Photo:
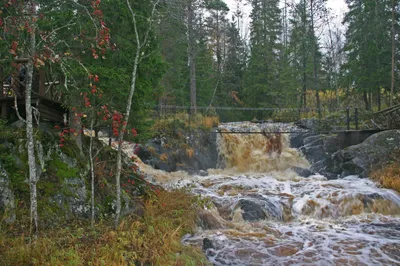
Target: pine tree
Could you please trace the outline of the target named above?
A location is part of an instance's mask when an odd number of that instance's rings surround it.
[[[372,96],[376,93],[378,108],[380,107],[380,94],[381,88],[389,88],[391,80],[391,21],[391,2],[387,0],[347,0],[349,10],[344,19],[344,23],[348,23],[348,28],[346,34],[346,40],[345,49],[348,61],[343,67],[347,83],[359,92],[363,93],[365,108],[369,111],[372,107]]]
[[[251,0],[252,7],[251,18],[252,19],[250,40],[251,52],[246,79],[245,87],[246,95],[246,104],[253,107],[277,107],[276,103],[279,102],[280,92],[278,57],[281,46],[279,41],[279,37],[281,33],[281,27],[280,10],[278,6],[279,1],[275,0]]]

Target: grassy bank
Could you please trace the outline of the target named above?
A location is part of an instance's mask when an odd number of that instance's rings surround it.
[[[379,170],[374,172],[372,175],[372,179],[380,183],[382,187],[389,189],[392,189],[400,193],[400,165],[397,163],[392,163]]]
[[[144,215],[140,218],[129,217],[124,219],[116,230],[112,227],[111,223],[105,222],[98,223],[95,228],[91,228],[88,222],[70,222],[42,230],[38,239],[34,243],[30,243],[29,232],[25,222],[19,222],[18,225],[8,226],[3,225],[0,232],[0,265],[164,265],[208,265],[206,259],[199,249],[182,245],[181,240],[182,236],[192,231],[195,225],[197,205],[198,200],[184,191],[161,191],[156,195],[145,201],[143,208]]]

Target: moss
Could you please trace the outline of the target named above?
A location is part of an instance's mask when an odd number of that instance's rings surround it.
[[[49,166],[49,172],[51,172],[61,179],[72,178],[76,177],[79,175],[80,169],[76,168],[71,168],[65,163],[57,156],[53,156],[53,158],[50,162]]]
[[[11,185],[15,194],[19,198],[26,198],[26,196],[29,192],[29,186],[26,182],[26,167],[21,169],[17,164],[16,156],[11,152],[10,154],[10,148],[2,144],[0,147],[0,163],[7,173],[9,177]],[[22,164],[25,165],[27,164]]]

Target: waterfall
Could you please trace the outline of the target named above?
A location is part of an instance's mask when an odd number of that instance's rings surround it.
[[[301,130],[292,125],[282,124],[272,124],[230,123],[219,126],[217,140],[220,169],[208,169],[208,176],[191,176],[181,173],[167,173],[142,165],[142,170],[149,173],[165,186],[177,186],[190,185],[193,193],[209,198],[213,205],[208,207],[200,213],[200,222],[195,233],[184,237],[183,242],[203,249],[210,261],[216,265],[400,265],[400,196],[395,192],[381,188],[370,180],[352,176],[335,180],[329,180],[324,176],[316,174],[306,178],[301,177],[291,170],[292,167],[309,167],[309,163],[298,150],[290,147],[290,136],[287,132]]]
[[[243,133],[233,134],[226,129],[221,129],[223,133],[217,135],[217,144],[220,160],[218,163],[219,166],[231,170],[231,172],[243,173],[247,172],[262,173],[274,171],[285,171],[295,166],[300,167],[309,167],[309,164],[305,158],[301,156],[297,150],[290,147],[288,134],[263,132],[261,129],[257,129],[250,134]]]

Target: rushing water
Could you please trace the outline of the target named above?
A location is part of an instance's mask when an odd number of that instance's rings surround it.
[[[210,198],[213,204],[201,214],[203,225],[194,235],[189,235],[184,238],[184,243],[198,246],[203,249],[211,262],[215,265],[400,265],[400,196],[392,191],[380,188],[372,181],[352,176],[336,180],[327,180],[324,176],[316,175],[306,178],[300,177],[289,169],[294,166],[306,167],[310,164],[297,151],[289,146],[288,134],[219,134],[218,142],[221,170],[210,170],[207,177],[197,176],[183,177],[183,172],[170,175],[151,172],[150,168],[144,169],[160,179],[166,181],[170,185],[191,185],[193,192]],[[244,130],[244,124],[226,124],[220,129],[226,131],[237,131]],[[253,125],[251,131],[267,131],[271,125]],[[278,125],[280,130],[287,131],[288,125]]]

